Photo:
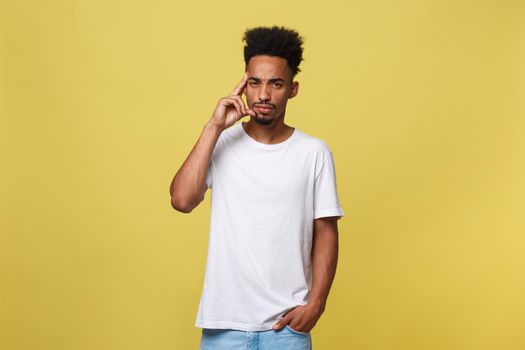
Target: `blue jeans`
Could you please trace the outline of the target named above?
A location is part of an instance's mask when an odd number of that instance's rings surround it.
[[[312,341],[310,333],[298,332],[287,325],[279,330],[255,331],[247,331],[228,329],[219,329],[203,328],[200,343],[200,350],[312,350]]]

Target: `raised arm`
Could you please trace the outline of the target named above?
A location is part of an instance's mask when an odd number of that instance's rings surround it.
[[[222,131],[220,127],[210,121],[204,127],[199,138],[188,156],[174,177],[170,185],[171,206],[179,212],[187,213],[191,212],[204,198],[205,193],[207,189],[206,180],[209,165],[212,153],[219,137]]]
[[[206,181],[207,174],[212,154],[221,133],[227,128],[233,125],[240,119],[248,115],[256,115],[253,110],[246,108],[241,96],[246,86],[247,78],[246,72],[241,81],[235,88],[230,95],[220,99],[210,120],[204,127],[200,136],[190,153],[180,168],[175,175],[170,185],[171,206],[175,209],[184,213],[190,213],[203,200],[207,188]]]

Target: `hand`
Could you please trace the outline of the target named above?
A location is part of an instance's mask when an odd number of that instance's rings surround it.
[[[209,123],[212,123],[223,130],[235,124],[238,120],[247,115],[256,116],[256,112],[250,109],[247,109],[241,97],[246,87],[248,78],[248,74],[246,71],[242,79],[229,96],[223,97],[219,100]]]
[[[283,318],[276,323],[272,328],[276,330],[280,329],[287,325],[296,331],[308,333],[315,325],[322,314],[323,310],[319,307],[310,304],[298,306],[293,309],[285,314]]]

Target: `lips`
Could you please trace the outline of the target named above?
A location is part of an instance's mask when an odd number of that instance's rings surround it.
[[[264,113],[270,112],[273,108],[271,106],[265,105],[256,105],[255,107],[260,111]]]

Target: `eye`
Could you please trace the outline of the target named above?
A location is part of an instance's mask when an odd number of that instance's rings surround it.
[[[258,83],[253,81],[248,84],[251,86],[258,85],[256,84]]]
[[[283,85],[281,83],[277,82],[273,84],[277,87],[281,87]]]

